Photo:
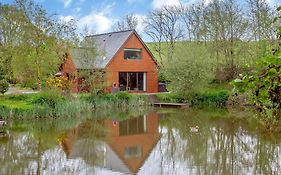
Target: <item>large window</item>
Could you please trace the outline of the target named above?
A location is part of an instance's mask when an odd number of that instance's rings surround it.
[[[121,91],[127,91],[125,90],[136,91],[146,91],[146,73],[144,72],[119,72],[119,86]]]
[[[124,59],[133,60],[140,60],[141,58],[141,49],[124,49]]]

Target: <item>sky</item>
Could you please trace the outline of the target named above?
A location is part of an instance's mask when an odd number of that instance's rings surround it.
[[[137,27],[137,31],[141,33],[143,32],[145,26],[141,25],[141,21],[145,20],[146,16],[148,12],[154,9],[161,8],[162,6],[169,5],[190,4],[195,3],[200,1],[198,0],[34,0],[43,6],[48,12],[50,14],[56,13],[60,19],[64,20],[68,20],[73,19],[77,20],[78,27],[78,31],[82,31],[85,26],[96,33],[102,33],[109,32],[113,30],[113,25],[123,16],[130,14],[135,14],[140,22],[140,23]],[[281,0],[267,0],[270,4],[274,6],[277,4],[281,5]],[[10,3],[14,0],[0,0],[0,2],[6,3]],[[211,1],[209,0],[205,0],[206,2]],[[144,39],[147,40],[147,38]]]

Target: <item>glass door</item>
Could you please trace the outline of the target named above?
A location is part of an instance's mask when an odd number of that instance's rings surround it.
[[[119,86],[121,91],[126,91],[124,90],[133,91],[146,91],[146,73],[144,72],[119,72]]]

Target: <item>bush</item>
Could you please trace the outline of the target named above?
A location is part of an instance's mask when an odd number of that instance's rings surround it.
[[[120,92],[115,95],[117,99],[122,100],[129,101],[132,97],[132,95],[126,92]]]
[[[2,80],[0,80],[0,93],[3,94],[8,91],[9,86],[8,82],[4,79]]]
[[[47,87],[51,88],[52,89],[66,91],[70,90],[71,83],[66,76],[63,76],[59,77],[49,78],[46,82]]]
[[[193,106],[213,106],[211,105],[218,106],[224,106],[227,100],[228,100],[229,94],[227,90],[212,90],[214,91],[209,91],[201,93],[197,92],[198,93],[191,93],[187,95],[182,95],[175,93],[164,93],[158,94],[156,95],[158,99],[162,102],[177,103],[189,103]]]
[[[34,90],[38,89],[38,87],[37,82],[33,79],[35,78],[29,78],[27,79],[22,82],[21,81],[20,87],[23,88],[30,88]]]
[[[46,105],[52,108],[55,108],[58,103],[65,101],[65,97],[61,95],[62,94],[57,91],[47,91],[40,93],[34,96],[32,100],[32,103],[42,105]]]
[[[220,106],[225,106],[227,99],[228,101],[229,94],[227,90],[219,90],[215,91],[210,91],[203,93],[197,93],[189,97],[190,98],[189,102],[190,100],[191,105],[208,106],[213,106],[211,105]]]

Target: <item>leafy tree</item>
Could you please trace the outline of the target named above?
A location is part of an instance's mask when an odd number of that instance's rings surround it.
[[[58,19],[56,15],[48,15],[45,9],[41,6],[37,4],[32,0],[15,0],[14,4],[0,6],[6,10],[0,15],[5,20],[3,24],[0,23],[2,28],[2,32],[4,35],[2,38],[3,43],[2,51],[4,54],[2,61],[8,60],[9,61],[5,64],[8,65],[8,70],[12,70],[13,77],[17,77],[17,80],[23,83],[28,82],[35,83],[37,87],[41,90],[43,82],[50,76],[54,75],[58,70],[59,65],[61,64],[69,47],[69,45],[73,43],[75,36],[75,25],[74,21],[67,22],[63,22]]]
[[[171,61],[171,64],[167,65],[166,73],[170,82],[172,86],[172,90],[174,90],[183,95],[188,95],[192,93],[200,91],[203,87],[209,83],[212,78],[212,67],[212,63],[209,59],[205,57],[207,51],[202,49],[198,47],[196,48],[187,47],[187,43],[182,42],[178,47],[175,53],[175,59]]]
[[[262,59],[261,61],[257,62],[257,68],[252,72],[250,74],[240,75],[240,78],[234,81],[235,88],[240,92],[249,92],[254,101],[256,105],[258,105],[260,110],[263,111],[268,108],[281,109],[281,49],[281,25],[278,28],[276,48],[273,49],[273,54]],[[278,18],[281,18],[281,16],[273,20],[276,22]],[[281,11],[281,6],[276,10]]]

